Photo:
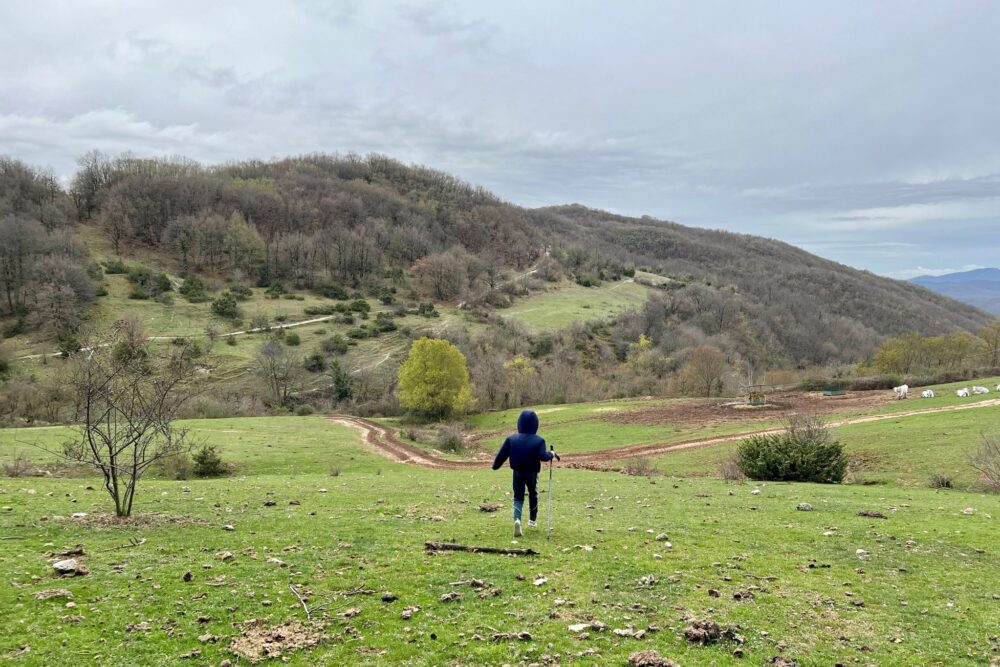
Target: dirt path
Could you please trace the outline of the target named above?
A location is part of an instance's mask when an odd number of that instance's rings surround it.
[[[443,458],[431,452],[413,446],[400,441],[390,429],[365,419],[351,416],[333,416],[327,417],[329,421],[351,427],[359,430],[365,442],[378,453],[395,462],[416,465],[429,468],[458,470],[488,467],[490,461],[454,461]]]
[[[349,416],[330,416],[328,420],[360,430],[365,442],[378,453],[393,461],[431,468],[457,470],[484,468],[490,464],[489,459],[456,461],[443,458],[429,451],[417,448],[400,441],[390,429],[361,418]],[[562,465],[566,467],[599,470],[610,469],[610,464],[624,459],[662,455],[677,451],[701,448],[740,440],[752,435],[764,435],[781,433],[784,429],[772,428],[680,442],[643,445],[633,445],[591,452],[582,452],[562,455]],[[990,399],[975,403],[937,408],[920,409],[911,411],[854,417],[828,422],[831,427],[860,424],[932,414],[1000,406],[1000,399]]]

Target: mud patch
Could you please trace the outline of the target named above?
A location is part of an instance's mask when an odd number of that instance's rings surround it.
[[[247,623],[243,632],[231,641],[229,649],[232,653],[247,660],[253,665],[268,659],[281,658],[286,654],[313,648],[324,639],[319,625],[306,625],[298,621],[292,620],[277,626],[268,626],[262,621],[255,620]]]

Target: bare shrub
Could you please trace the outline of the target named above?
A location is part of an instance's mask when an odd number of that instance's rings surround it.
[[[161,477],[172,480],[188,480],[192,475],[192,464],[191,459],[186,451],[159,459],[156,465],[156,471]]]
[[[978,471],[985,486],[991,491],[1000,493],[1000,438],[990,434],[982,434],[980,446],[969,455],[969,464]]]
[[[39,476],[43,474],[29,459],[20,454],[16,454],[13,461],[3,464],[0,468],[0,472],[3,476],[14,478],[35,476]]]
[[[659,471],[653,462],[649,457],[638,457],[629,460],[623,471],[626,475],[633,476],[650,477],[658,475]]]
[[[436,438],[436,444],[439,449],[446,452],[454,453],[458,453],[464,450],[465,446],[464,434],[461,424],[455,423],[442,425],[438,430]]]
[[[953,483],[951,477],[945,474],[935,473],[929,479],[928,484],[930,488],[939,489],[953,489]]]
[[[341,473],[341,468],[336,465],[331,465],[329,472],[330,477],[339,477]]]
[[[738,459],[734,454],[721,462],[718,469],[720,478],[728,482],[739,482],[744,481],[746,477],[740,468]]]

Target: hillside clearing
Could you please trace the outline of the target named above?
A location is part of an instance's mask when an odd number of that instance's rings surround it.
[[[606,282],[598,287],[584,287],[577,285],[559,286],[545,292],[534,293],[525,298],[519,300],[510,308],[499,311],[502,316],[523,322],[529,329],[537,331],[555,331],[576,322],[599,321],[607,320],[627,308],[642,306],[651,290],[629,279],[616,282]]]

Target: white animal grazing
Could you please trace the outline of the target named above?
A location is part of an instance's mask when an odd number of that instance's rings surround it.
[[[935,397],[935,393],[931,390],[926,390],[921,393],[922,398],[929,399],[929,398],[933,398]]]
[[[989,394],[989,389],[985,387],[979,386],[973,386],[972,390],[974,394],[979,395]]]
[[[898,400],[899,399],[907,399],[908,395],[909,386],[905,384],[898,387],[894,387],[893,390]]]
[[[956,391],[956,395],[961,398],[962,397],[969,397],[970,393],[968,388],[964,388]]]

